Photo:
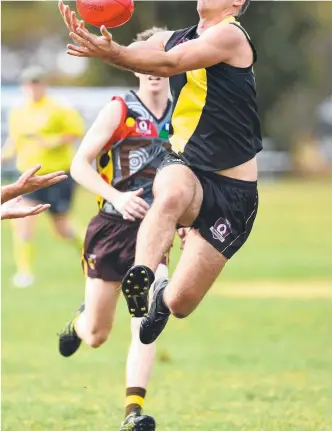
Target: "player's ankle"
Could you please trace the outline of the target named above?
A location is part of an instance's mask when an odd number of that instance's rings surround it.
[[[126,390],[126,396],[125,417],[127,417],[130,413],[134,412],[138,412],[141,413],[143,407],[144,401],[146,394],[146,389],[141,387],[128,387]]]

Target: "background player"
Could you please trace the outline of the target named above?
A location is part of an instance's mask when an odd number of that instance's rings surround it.
[[[169,84],[167,79],[154,76],[137,74],[139,81],[139,89],[137,93],[130,91],[123,98],[115,97],[103,109],[85,137],[72,163],[71,173],[77,182],[98,195],[100,213],[91,220],[88,227],[84,245],[83,266],[87,278],[86,283],[85,305],[81,307],[60,336],[60,351],[63,356],[71,356],[79,347],[82,340],[91,347],[97,348],[105,342],[111,330],[122,278],[134,261],[137,234],[140,223],[152,202],[152,183],[158,166],[168,153],[168,133],[171,110],[171,103],[168,98]],[[120,430],[154,430],[155,424],[153,417],[142,415],[143,403],[155,355],[155,345],[146,346],[141,343],[138,336],[140,319],[132,319],[132,339],[127,362],[127,381],[125,419]],[[138,35],[136,45],[162,30],[157,28],[153,28]],[[167,276],[168,271],[165,260],[157,269],[158,276]],[[97,159],[97,172],[90,165]]]
[[[70,165],[74,152],[73,145],[77,139],[83,135],[84,129],[83,120],[77,111],[61,104],[47,95],[46,73],[40,66],[33,66],[26,69],[22,75],[22,81],[27,98],[24,104],[12,110],[9,121],[9,138],[2,156],[2,161],[14,156],[17,156],[17,169],[21,173],[39,163],[41,164],[40,174],[48,174],[55,171],[62,170],[66,172],[68,176],[66,180],[47,188],[38,190],[23,197],[22,204],[29,207],[41,204],[51,204],[49,211],[53,226],[56,233],[80,250],[82,245],[81,239],[69,221],[68,214],[74,193],[74,183],[69,174]],[[32,262],[32,240],[35,228],[36,218],[31,216],[14,222],[14,249],[17,271],[13,279],[14,285],[18,287],[29,287],[34,281]]]
[[[198,0],[199,24],[183,30],[167,32],[150,39],[144,47],[122,47],[114,42],[105,27],[101,27],[102,36],[98,38],[79,25],[69,34],[78,45],[68,45],[68,53],[75,56],[102,58],[114,65],[143,73],[152,73],[170,77],[174,106],[172,117],[172,149],[177,152],[164,161],[154,183],[154,202],[139,231],[135,261],[137,265],[126,274],[122,286],[130,310],[134,309],[135,316],[142,316],[141,310],[147,303],[147,297],[140,296],[141,301],[137,306],[132,299],[132,286],[139,286],[138,292],[143,294],[154,279],[154,273],[159,259],[171,244],[177,223],[194,228],[188,234],[183,253],[170,283],[165,279],[156,284],[154,298],[147,317],[142,320],[140,338],[146,344],[155,340],[164,328],[171,312],[177,317],[184,318],[194,311],[216,279],[226,263],[243,245],[249,236],[256,216],[258,205],[256,154],[263,149],[257,108],[255,80],[252,67],[256,60],[256,51],[247,33],[235,19],[247,9],[250,0]]]

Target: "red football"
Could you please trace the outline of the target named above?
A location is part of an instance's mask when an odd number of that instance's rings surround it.
[[[112,28],[120,26],[129,21],[134,11],[134,0],[76,0],[76,5],[79,13],[83,20],[92,25],[98,27],[104,25],[108,28]]]

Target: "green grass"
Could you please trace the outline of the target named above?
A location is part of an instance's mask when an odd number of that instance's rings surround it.
[[[158,343],[158,358],[146,402],[146,411],[157,417],[158,431],[332,431],[332,387],[331,298],[313,299],[224,297],[219,294],[224,284],[244,283],[253,284],[274,281],[291,289],[293,282],[314,285],[330,279],[332,290],[331,233],[332,204],[330,185],[310,182],[288,182],[275,185],[262,185],[259,215],[252,235],[246,245],[228,265],[223,276],[198,310],[188,319],[181,321],[172,320]],[[58,239],[52,238],[46,218],[41,217],[36,242],[38,249],[36,271],[38,281],[33,289],[19,290],[11,288],[10,279],[14,269],[8,222],[2,224],[2,431],[106,431],[117,430],[123,414],[124,371],[127,348],[130,337],[127,312],[121,299],[113,333],[106,345],[95,351],[85,347],[71,359],[66,360],[58,355],[56,333],[82,299],[84,282],[77,254]],[[81,191],[76,202],[74,217],[83,228],[95,210],[93,198]],[[173,266],[180,254],[175,245],[173,252]]]

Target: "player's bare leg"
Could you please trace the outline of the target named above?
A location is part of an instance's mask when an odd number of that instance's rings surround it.
[[[156,281],[155,286],[153,301],[147,317],[143,319],[140,331],[140,339],[143,343],[148,344],[154,342],[164,328],[171,313],[176,317],[180,318],[184,318],[193,312],[210,288],[222,270],[227,260],[222,254],[200,236],[197,230],[191,230],[188,234],[182,255],[170,282],[166,279],[160,279]]]
[[[85,304],[79,308],[72,319],[68,323],[60,335],[59,346],[60,353],[66,357],[70,356],[76,352],[83,340],[89,346],[96,348],[103,344],[107,339],[112,327],[117,301],[119,294],[119,282],[107,282],[100,279],[95,279],[87,278],[86,285]]]
[[[54,229],[57,234],[63,239],[67,241],[71,244],[80,252],[82,248],[83,242],[82,237],[78,234],[77,230],[73,226],[71,221],[69,218],[68,214],[53,214],[51,218]]]
[[[159,263],[172,244],[178,222],[184,225],[191,225],[198,215],[203,197],[202,187],[193,172],[186,166],[180,164],[164,167],[158,174],[154,182],[154,194],[155,200],[140,226],[137,241],[135,261],[136,265],[128,271],[123,280],[122,289],[127,302],[129,311],[132,317],[142,317],[146,315],[148,306],[148,296],[149,288],[154,280],[154,273]]]
[[[131,429],[126,427],[132,427],[135,431],[139,425],[144,425],[144,429],[150,430],[155,430],[155,423],[153,418],[149,416],[141,416],[141,413],[146,393],[146,389],[150,379],[155,358],[156,347],[154,342],[148,345],[144,345],[139,339],[140,326],[142,319],[134,317],[131,321],[132,339],[127,358],[126,377],[127,384],[126,399],[126,409],[125,414],[126,418],[122,425],[124,430]],[[157,269],[156,273],[158,277],[168,277],[168,269],[166,265],[160,264]]]

